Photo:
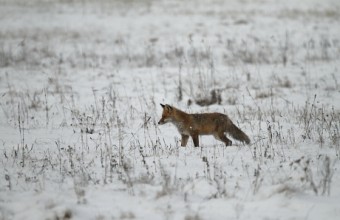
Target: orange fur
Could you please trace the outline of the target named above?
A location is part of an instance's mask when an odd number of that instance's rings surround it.
[[[228,116],[220,113],[189,114],[176,108],[169,105],[165,105],[161,104],[163,110],[162,117],[158,123],[160,125],[170,122],[174,124],[177,128],[182,137],[181,146],[186,146],[190,135],[192,137],[195,147],[199,147],[199,135],[212,135],[218,140],[224,142],[226,146],[232,145],[232,141],[227,138],[224,133],[228,133],[235,139],[249,144],[250,140],[248,136],[235,125],[233,123]]]

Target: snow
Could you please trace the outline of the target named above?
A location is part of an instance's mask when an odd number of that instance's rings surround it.
[[[322,1],[312,0],[292,1],[257,0],[251,1],[223,0],[156,1],[150,0],[136,1],[82,1],[8,0],[0,3],[0,206],[0,219],[245,219],[337,219],[340,214],[340,131],[340,58],[339,2],[335,0]],[[187,147],[180,147],[180,135],[172,124],[158,125],[162,110],[159,103],[170,104],[189,113],[218,112],[227,114],[252,140],[249,146],[233,140],[233,146],[226,147],[211,136],[200,136],[200,148],[195,148],[190,138]],[[213,89],[221,98],[222,102],[200,107],[195,101],[209,98]]]

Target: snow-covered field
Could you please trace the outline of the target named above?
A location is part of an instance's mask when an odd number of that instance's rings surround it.
[[[188,220],[213,219],[339,219],[340,211],[340,0],[294,0],[195,0],[179,1],[133,0],[76,0],[72,1],[58,0],[0,0],[0,219],[183,219]],[[233,140],[233,146],[227,147],[210,136],[201,136],[199,149],[194,147],[191,138],[187,147],[180,147],[180,136],[173,124],[158,126],[162,110],[160,103],[168,103],[188,112],[219,112],[227,114],[252,140],[249,146]]]

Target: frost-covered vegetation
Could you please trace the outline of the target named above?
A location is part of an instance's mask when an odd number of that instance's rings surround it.
[[[187,1],[119,0],[80,1],[2,0],[0,12],[0,219],[183,219],[187,220],[210,219],[337,219],[340,212],[340,84],[340,28],[340,5],[338,1],[290,0],[284,1],[191,0]],[[180,136],[173,125],[157,126],[162,110],[160,103],[168,103],[188,112],[220,112],[228,115],[251,139],[251,145],[244,145],[236,141],[229,147],[209,136],[201,137],[199,148],[195,148],[190,139],[187,147],[180,147]]]

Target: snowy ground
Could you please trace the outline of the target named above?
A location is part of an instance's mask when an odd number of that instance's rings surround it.
[[[212,219],[339,219],[340,210],[340,1],[299,0],[272,1],[268,0],[212,0],[164,1],[142,0],[90,1],[0,0],[0,219],[183,219],[187,220]],[[227,114],[253,140],[250,146],[233,141],[233,146],[227,147],[213,138],[206,136],[200,138],[201,148],[194,148],[191,140],[186,148],[179,147],[180,137],[173,125],[157,126],[162,110],[159,103],[168,103],[188,112],[221,112]],[[196,103],[211,103],[205,107]],[[217,99],[210,97],[213,90]]]

